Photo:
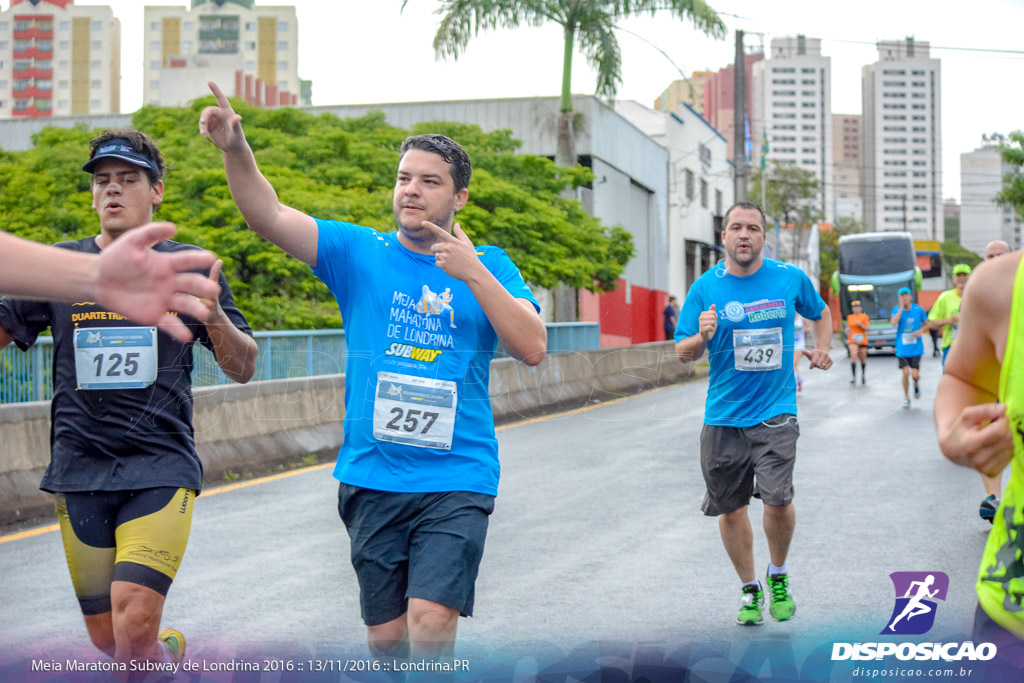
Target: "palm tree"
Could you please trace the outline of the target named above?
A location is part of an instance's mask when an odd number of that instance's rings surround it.
[[[443,15],[432,44],[437,57],[457,59],[469,43],[470,38],[487,29],[542,25],[549,21],[562,26],[564,39],[563,69],[556,163],[561,166],[575,166],[576,160],[571,93],[571,74],[573,54],[578,40],[589,64],[597,70],[597,95],[613,98],[621,84],[621,54],[614,32],[616,19],[665,10],[680,18],[690,18],[697,29],[716,38],[725,37],[725,26],[715,11],[702,0],[443,0],[437,13]]]

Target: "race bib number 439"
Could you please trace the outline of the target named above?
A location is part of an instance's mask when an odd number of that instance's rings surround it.
[[[77,388],[81,390],[146,388],[157,378],[157,333],[155,327],[112,327],[108,328],[76,328],[73,334]]]
[[[373,434],[376,439],[418,447],[451,450],[453,436],[457,399],[456,382],[383,372],[378,372],[373,417]]]
[[[767,371],[781,368],[782,352],[782,328],[769,328],[765,329],[755,329],[735,330],[733,336],[735,369],[739,371]]]

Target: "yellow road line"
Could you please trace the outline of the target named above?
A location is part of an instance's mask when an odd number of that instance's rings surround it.
[[[275,474],[267,476],[205,490],[202,497],[215,495],[275,480],[281,479],[316,470],[321,470],[329,467],[333,467],[334,463],[328,463],[320,465],[312,466]],[[59,530],[59,524],[51,524],[49,525],[7,535],[0,536],[0,544],[31,537]]]
[[[579,408],[520,421],[497,427],[495,431],[500,431],[585,412],[606,406],[619,404],[629,399],[664,390],[670,387],[660,387],[643,392],[612,400],[585,406]],[[286,478],[307,472],[320,470],[335,466],[333,462],[298,469],[205,490],[202,495],[207,497],[275,480]],[[31,537],[58,530],[58,523],[45,526],[0,537],[0,544]]]

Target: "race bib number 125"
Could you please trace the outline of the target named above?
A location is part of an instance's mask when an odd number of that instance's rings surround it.
[[[82,390],[146,388],[157,378],[157,333],[155,327],[112,327],[108,328],[76,328],[73,334],[77,388]]]

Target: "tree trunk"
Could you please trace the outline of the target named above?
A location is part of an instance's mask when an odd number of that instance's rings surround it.
[[[555,160],[556,165],[563,166],[576,167],[577,161],[573,123],[574,115],[571,96],[571,73],[574,47],[575,43],[575,25],[568,22],[564,27],[563,36],[564,40],[563,49],[563,73],[560,103],[560,111],[557,123],[557,146]]]
[[[555,159],[556,165],[561,166],[575,167],[577,163],[577,158],[575,146],[574,121],[575,112],[569,111],[559,113],[557,124],[557,147]]]

